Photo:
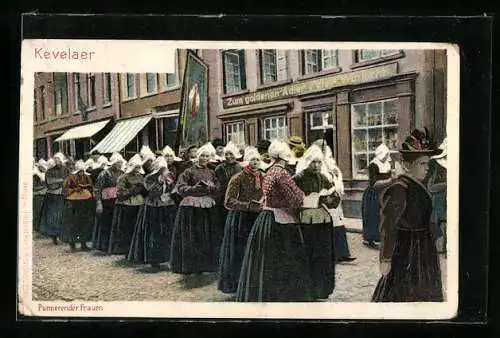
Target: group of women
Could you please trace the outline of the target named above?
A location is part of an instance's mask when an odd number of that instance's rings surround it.
[[[226,146],[219,140],[185,149],[182,160],[168,146],[157,156],[147,146],[127,161],[118,153],[73,163],[59,152],[50,161],[34,163],[34,227],[41,235],[51,237],[54,244],[68,243],[73,252],[80,243],[81,250],[89,250],[87,243],[92,242],[92,249],[105,254],[123,255],[133,264],[149,264],[154,271],[161,270],[160,264],[166,263],[171,272],[188,276],[218,272],[218,290],[232,294],[238,302],[285,302],[316,301],[328,298],[335,288],[335,264],[339,257],[351,261],[343,229],[339,231],[338,222],[341,217],[342,178],[329,147],[323,140],[319,140],[306,149],[281,140],[263,141],[256,147],[248,146],[243,151],[230,141]],[[419,298],[423,276],[414,276],[424,271],[428,280],[424,286],[435,285],[437,290],[425,300],[438,298],[437,287],[441,282],[428,273],[439,269],[432,251],[424,242],[431,239],[425,230],[432,207],[425,203],[413,206],[414,197],[425,199],[427,195],[419,191],[423,186],[411,173],[422,169],[426,165],[408,155],[408,172],[387,188],[385,212],[393,205],[392,218],[384,220],[392,229],[400,227],[405,230],[384,232],[381,266],[392,258],[392,270],[384,275],[375,292],[374,301],[385,301],[399,297]],[[404,265],[408,258],[416,265],[407,271]],[[420,250],[411,250],[415,241],[421,241]],[[391,292],[399,282],[403,291]],[[413,216],[420,211],[418,225]],[[400,254],[404,250],[411,251],[410,256]],[[413,234],[413,225],[421,228]],[[410,214],[402,223],[404,213]],[[405,191],[411,190],[411,199]]]

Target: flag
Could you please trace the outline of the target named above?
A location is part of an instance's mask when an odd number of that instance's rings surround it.
[[[200,145],[209,142],[208,99],[208,66],[192,51],[188,49],[181,93],[181,103],[175,148],[175,152],[178,153],[180,147],[194,145]]]

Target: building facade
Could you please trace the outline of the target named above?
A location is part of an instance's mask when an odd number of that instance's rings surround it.
[[[302,136],[307,145],[323,136],[325,129],[333,129],[334,153],[345,180],[346,197],[343,205],[346,217],[360,217],[362,194],[367,185],[368,177],[367,167],[374,155],[375,148],[384,141],[395,155],[402,140],[414,127],[428,127],[438,142],[445,137],[446,117],[446,52],[442,50],[203,50],[203,58],[209,66],[209,109],[211,134],[242,144],[256,144],[259,140],[294,135]]]
[[[119,117],[120,106],[118,84],[118,75],[111,73],[35,73],[34,104],[34,157],[47,159],[57,152],[61,151],[75,158],[82,158],[103,136],[112,126],[114,121]]]

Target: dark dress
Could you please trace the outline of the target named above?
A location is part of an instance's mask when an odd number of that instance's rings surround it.
[[[207,272],[216,272],[218,267],[218,259],[223,230],[215,203],[219,193],[219,185],[213,170],[202,168],[195,164],[183,172],[179,177],[175,188],[178,194],[184,198],[180,203],[176,218],[172,237],[170,263],[172,272],[180,274],[191,274]],[[215,187],[211,188],[201,183],[202,181],[215,183]]]
[[[376,242],[380,241],[379,225],[380,219],[380,207],[379,192],[375,189],[374,185],[377,181],[389,179],[391,177],[391,173],[380,173],[378,165],[372,162],[369,166],[369,187],[363,192],[362,203],[363,239],[368,242]]]
[[[92,241],[94,249],[104,252],[107,252],[109,247],[109,240],[115,207],[117,190],[116,188],[118,179],[123,173],[121,170],[116,170],[113,168],[109,168],[109,169],[102,171],[100,175],[98,176],[97,181],[94,186],[94,196],[97,201],[101,201],[103,210],[100,215],[96,215],[94,225],[93,237]]]
[[[391,261],[391,270],[387,276],[383,276],[379,281],[372,297],[372,302],[443,302],[443,294],[439,259],[435,244],[435,239],[430,229],[430,219],[432,211],[432,203],[431,198],[425,187],[421,183],[403,174],[384,192],[381,228],[381,240],[380,260],[384,262]]]
[[[308,255],[296,214],[297,210],[302,206],[304,194],[294,182],[283,166],[275,164],[268,170],[263,183],[264,205],[263,210],[258,216],[250,233],[245,251],[236,297],[236,301],[241,302],[302,302],[313,301],[315,297],[312,285]]]
[[[427,182],[428,189],[431,193],[433,205],[433,211],[431,217],[431,224],[435,233],[438,238],[437,242],[438,252],[446,252],[447,241],[446,240],[446,187],[433,192],[434,185],[438,184],[442,184],[446,185],[447,179],[447,174],[446,169],[440,166],[434,159],[429,162],[429,178]]]
[[[256,204],[250,201],[259,201],[262,197],[262,189],[263,175],[257,170],[258,179],[247,169],[235,175],[229,182],[225,197],[225,207],[229,210],[227,216],[225,224],[224,234],[220,256],[220,268],[218,285],[218,289],[225,293],[235,293],[237,289],[244,254],[249,234],[260,210],[256,208]]]
[[[45,179],[47,186],[47,191],[41,213],[40,218],[40,235],[47,236],[55,237],[60,235],[64,203],[64,196],[62,188],[64,181],[69,174],[68,169],[63,165],[61,166],[56,166],[47,170],[45,175]]]
[[[69,176],[64,183],[64,191],[66,196],[64,204],[63,219],[60,238],[62,242],[71,244],[78,243],[86,243],[92,240],[93,223],[96,205],[92,193],[92,182],[90,177],[83,171]]]
[[[215,173],[220,185],[220,192],[219,197],[216,201],[217,206],[219,210],[220,219],[224,223],[226,219],[228,210],[224,206],[224,199],[228,184],[230,180],[235,174],[239,173],[242,169],[241,165],[237,162],[229,164],[225,162],[221,162],[223,163],[218,164],[215,169]]]
[[[34,173],[33,178],[33,212],[32,210],[33,216],[32,220],[33,222],[33,231],[37,233],[40,229],[40,219],[43,206],[47,189],[44,179]]]
[[[104,170],[104,168],[98,168],[90,170],[90,177],[92,181],[93,182],[97,182],[99,176]]]
[[[147,193],[144,186],[144,178],[140,173],[132,172],[120,176],[117,182],[117,199],[114,212],[110,235],[108,253],[113,254],[128,254],[136,221],[141,207],[144,205],[144,197]]]
[[[316,209],[301,209],[299,216],[303,236],[310,263],[311,275],[315,297],[322,299],[327,298],[333,292],[335,285],[335,270],[334,253],[333,230],[333,221],[327,209],[321,208]],[[318,193],[323,189],[330,189],[334,186],[323,174],[312,172],[308,168],[294,176],[294,180],[299,188],[307,195],[314,192]],[[337,207],[332,205],[326,205],[327,208]]]
[[[141,208],[138,215],[127,259],[131,262],[137,264],[150,264],[155,265],[169,261],[172,232],[177,210],[175,203],[170,196],[170,192],[173,188],[175,184],[175,177],[171,176],[172,183],[160,184],[158,181],[159,173],[150,174],[145,177],[145,187],[148,192],[144,207]]]

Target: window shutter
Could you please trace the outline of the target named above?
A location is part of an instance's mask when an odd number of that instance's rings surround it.
[[[227,83],[226,60],[226,53],[224,52],[222,52],[222,68],[223,82],[223,92],[226,93],[227,93]]]
[[[241,89],[244,90],[247,88],[246,81],[246,67],[245,52],[244,50],[240,50],[239,53],[239,63],[240,67],[241,85]]]
[[[287,57],[286,50],[276,50],[276,54],[277,72],[277,80],[279,81],[283,81],[288,79],[288,70]]]

